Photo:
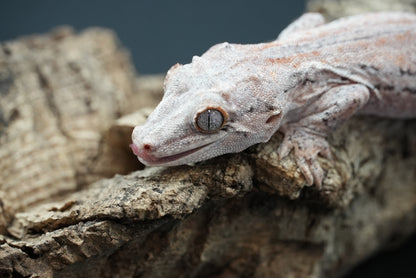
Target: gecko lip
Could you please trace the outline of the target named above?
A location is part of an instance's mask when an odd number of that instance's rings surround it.
[[[171,163],[191,154],[196,152],[205,147],[211,144],[211,143],[206,144],[180,153],[168,156],[158,157],[154,156],[147,151],[142,149],[139,149],[135,143],[129,145],[135,155],[138,157],[140,161],[146,165],[151,166],[176,165],[172,163]]]

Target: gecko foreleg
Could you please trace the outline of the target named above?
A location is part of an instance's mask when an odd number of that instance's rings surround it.
[[[326,138],[328,131],[334,128],[347,119],[366,104],[370,95],[370,91],[366,86],[359,84],[349,84],[332,88],[322,95],[319,99],[306,109],[304,115],[301,119],[282,126],[281,129],[285,135],[284,139],[278,150],[279,157],[283,158],[293,149],[296,161],[298,166],[304,175],[309,186],[315,183],[319,188],[322,184],[322,181],[324,177],[324,173],[317,160],[318,153],[322,156],[330,159],[331,155],[330,148]]]

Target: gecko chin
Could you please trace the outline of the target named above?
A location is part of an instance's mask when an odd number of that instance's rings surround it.
[[[147,150],[139,148],[135,143],[131,144],[130,147],[135,155],[138,157],[139,161],[148,166],[172,166],[186,164],[186,162],[183,162],[183,158],[185,158],[212,144],[213,142],[203,145],[186,151],[171,155],[158,157],[153,155]]]

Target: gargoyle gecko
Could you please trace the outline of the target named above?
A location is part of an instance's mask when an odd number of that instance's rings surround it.
[[[284,133],[284,139],[278,150],[279,158],[285,157],[293,149],[297,164],[309,185],[314,184],[320,186],[325,175],[316,158],[321,155],[330,159],[331,153],[326,138],[328,133],[354,114],[359,113],[398,118],[416,118],[416,15],[408,13],[386,12],[353,16],[326,23],[320,14],[312,13],[305,14],[284,29],[276,40],[265,43],[245,45],[225,43],[215,45],[200,57],[194,56],[190,64],[182,65],[176,64],[168,71],[164,85],[165,94],[162,100],[143,126],[134,127],[131,149],[143,164],[169,166],[193,163],[228,153],[239,152],[256,143],[268,141],[278,129]]]

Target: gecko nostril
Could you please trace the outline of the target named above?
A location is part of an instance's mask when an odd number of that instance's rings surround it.
[[[144,144],[143,147],[143,149],[148,151],[152,149],[150,148],[152,148],[150,144]]]

